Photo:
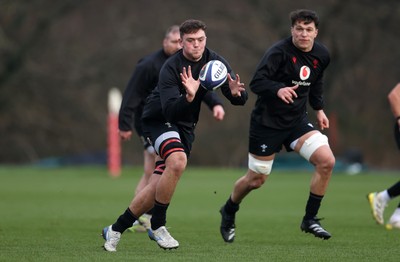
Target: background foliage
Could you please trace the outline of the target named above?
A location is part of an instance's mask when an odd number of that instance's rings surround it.
[[[331,51],[332,61],[326,75],[326,112],[331,116],[332,127],[328,133],[335,152],[338,156],[345,155],[349,149],[361,150],[367,164],[379,167],[399,167],[398,154],[393,142],[391,113],[386,98],[388,92],[399,80],[400,58],[399,40],[400,24],[400,2],[396,0],[371,1],[319,0],[292,1],[252,0],[191,1],[123,0],[112,1],[102,0],[24,1],[0,0],[0,149],[0,163],[27,163],[54,156],[60,157],[73,155],[103,153],[106,145],[107,93],[113,85],[123,91],[138,59],[160,47],[165,29],[172,24],[179,24],[187,18],[201,19],[208,24],[208,46],[226,57],[236,72],[240,74],[244,82],[248,84],[258,62],[265,51],[272,43],[289,34],[290,27],[288,13],[296,8],[307,8],[317,10],[321,19],[319,38]],[[203,110],[191,161],[195,164],[236,166],[246,161],[248,121],[256,97],[252,93],[249,103],[243,108],[235,108],[226,103],[227,118],[221,123],[214,122],[208,109]],[[124,158],[131,163],[141,163],[141,146],[138,138],[124,145]]]

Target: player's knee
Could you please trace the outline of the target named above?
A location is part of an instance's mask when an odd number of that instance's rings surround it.
[[[265,161],[254,158],[250,153],[248,156],[248,168],[257,174],[268,175],[271,173],[273,162],[273,160],[271,160]]]
[[[180,174],[185,170],[187,163],[187,157],[185,153],[181,152],[178,152],[171,154],[166,162],[169,169],[169,170],[175,174]]]
[[[335,165],[335,156],[334,158],[333,154],[328,154],[330,155],[325,156],[319,164],[318,164],[320,168],[327,172],[328,172],[332,171]]]
[[[266,175],[258,174],[254,177],[253,177],[249,183],[249,189],[252,190],[260,188],[265,182],[267,177]]]
[[[311,157],[320,147],[325,146],[329,146],[328,140],[327,136],[324,135],[318,132],[312,135],[304,141],[304,142],[299,151],[299,154],[303,157],[309,162]]]

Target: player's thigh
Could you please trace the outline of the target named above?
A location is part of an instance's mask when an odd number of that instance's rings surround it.
[[[144,133],[147,139],[153,146],[157,154],[164,160],[165,160],[171,155],[178,152],[182,152],[188,154],[191,147],[190,140],[187,139],[187,134],[181,130],[178,126],[167,122],[159,121],[152,121],[147,122],[143,121],[143,127]]]
[[[299,137],[297,142],[294,148],[295,152],[299,153],[303,157],[310,162],[315,165],[320,165],[333,166],[335,161],[333,153],[329,145],[327,136],[323,134],[317,130],[313,130]]]
[[[303,145],[305,141],[313,135],[317,133],[319,133],[319,131],[317,130],[313,130],[311,131],[310,131],[304,134],[299,137],[296,144],[294,148],[294,151],[298,153]]]

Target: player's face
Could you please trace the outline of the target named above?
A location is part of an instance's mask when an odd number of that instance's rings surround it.
[[[318,29],[316,27],[314,22],[313,22],[306,24],[302,21],[297,21],[291,28],[291,32],[293,44],[299,49],[304,52],[308,52],[311,51],[314,43],[314,41],[318,33]]]
[[[183,54],[188,60],[193,61],[199,61],[201,58],[204,52],[206,44],[206,36],[204,30],[200,30],[194,33],[184,35],[182,41],[181,39],[181,43],[183,50]]]
[[[164,52],[169,56],[170,56],[176,52],[180,49],[181,49],[181,46],[179,42],[180,38],[180,36],[179,32],[170,32],[172,33],[168,34],[166,38],[164,39],[163,44]]]

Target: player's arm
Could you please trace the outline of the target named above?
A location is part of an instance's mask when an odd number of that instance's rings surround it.
[[[398,123],[400,126],[400,83],[399,83],[389,92],[388,97],[389,102],[392,112]]]
[[[323,130],[329,128],[329,120],[328,118],[322,109],[321,110],[317,110],[316,113],[317,124],[321,130]]]
[[[216,92],[212,92],[210,91],[205,94],[203,98],[203,102],[207,105],[210,110],[212,111],[213,107],[217,105],[219,105],[223,106],[223,102],[221,98],[218,96]]]
[[[132,133],[132,131],[125,131],[119,130],[119,134],[122,140],[126,141],[131,139]]]
[[[310,87],[309,98],[309,103],[311,107],[315,110],[316,114],[316,118],[318,127],[322,130],[329,128],[329,120],[324,111],[323,110],[324,106],[323,93],[323,74],[321,74],[314,84]]]
[[[241,82],[239,74],[235,74],[229,63],[221,56],[217,56],[219,57],[215,58],[223,62],[227,68],[228,73],[226,82],[221,86],[221,91],[224,96],[229,100],[232,105],[244,105],[248,99],[248,94],[245,88],[245,84]]]
[[[220,98],[217,94],[216,92],[207,92],[203,98],[203,101],[213,113],[214,118],[219,121],[223,120],[225,113],[223,106],[222,100]]]
[[[221,91],[226,98],[230,101],[232,105],[244,105],[248,99],[248,94],[244,87],[244,83],[240,82],[240,78],[238,74],[234,75],[233,71],[228,67],[228,76],[227,80],[225,84],[221,86]]]
[[[160,97],[163,114],[167,121],[173,122],[180,118],[186,113],[192,102],[198,89],[199,83],[194,83],[195,79],[186,80],[190,82],[190,90],[185,86],[184,82],[189,85],[186,81],[182,80],[182,72],[176,72],[174,65],[164,64],[160,72],[158,88],[160,93]],[[182,93],[182,88],[186,88],[186,94]],[[188,67],[188,71],[191,69]],[[187,71],[185,68],[183,70]],[[186,76],[190,78],[187,74]]]
[[[278,82],[271,79],[276,75],[283,64],[284,64],[283,59],[283,54],[273,49],[267,51],[264,55],[257,67],[253,77],[250,83],[250,87],[251,91],[260,96],[267,96],[276,97],[279,89],[286,87],[284,83]]]
[[[137,66],[130,79],[127,85],[123,94],[121,105],[119,113],[119,129],[122,131],[128,131],[132,130],[133,118],[134,113],[137,108],[142,104],[147,95],[146,90],[147,85],[153,85],[152,83],[151,76],[147,67],[144,63],[140,61]]]
[[[193,78],[190,64],[187,68],[185,67],[183,67],[181,74],[180,72],[180,77],[183,85],[186,91],[186,99],[188,102],[192,102],[194,99],[198,89],[200,85],[200,81],[198,78],[197,80]]]
[[[323,91],[323,74],[321,74],[319,78],[316,81],[310,88],[309,95],[309,103],[311,107],[315,110],[320,110],[324,108]]]

